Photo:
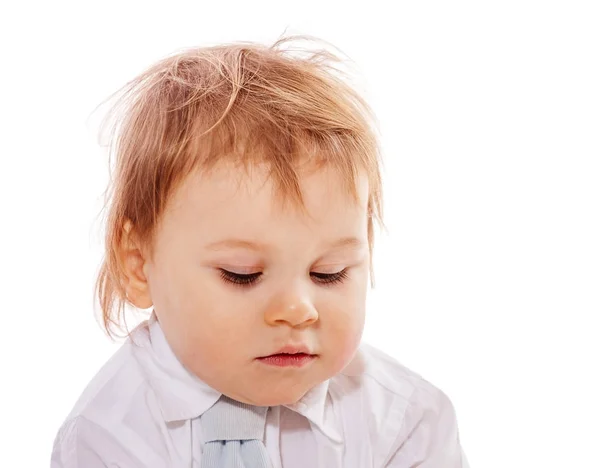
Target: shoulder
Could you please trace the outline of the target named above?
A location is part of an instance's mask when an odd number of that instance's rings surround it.
[[[430,414],[434,415],[453,407],[450,401],[444,392],[421,375],[384,352],[363,342],[352,361],[342,372],[332,379],[332,386],[343,412],[349,415],[350,419],[359,419],[366,422],[365,429],[368,433],[363,436],[370,438],[375,460],[382,463],[402,438],[408,437],[413,426],[426,415]]]
[[[435,394],[440,391],[437,387],[427,380],[420,374],[404,365],[400,361],[371,345],[362,343],[352,361],[340,374],[344,380],[360,383],[361,387],[372,396],[389,394],[407,401],[414,397],[416,393],[426,393]]]
[[[104,419],[114,418],[115,413],[127,409],[127,399],[133,399],[135,395],[146,382],[134,356],[135,352],[133,344],[128,341],[121,346],[96,373],[81,393],[67,417],[67,421],[80,417],[99,423]]]
[[[126,466],[142,466],[129,459],[123,443],[139,445],[139,429],[145,425],[151,424],[149,420],[153,397],[143,369],[139,364],[136,354],[140,353],[138,345],[133,343],[130,339],[120,347],[98,371],[82,392],[59,429],[54,440],[52,459],[53,467],[98,466],[106,466],[109,460],[128,460]]]
[[[393,357],[373,346],[362,343],[355,357],[342,373],[348,379],[359,382],[367,398],[388,398],[394,400],[406,410],[410,407],[418,406],[421,410],[434,409],[448,405],[450,401],[447,395],[438,387],[419,373],[403,364]]]

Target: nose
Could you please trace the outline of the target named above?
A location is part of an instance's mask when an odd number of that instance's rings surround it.
[[[303,327],[308,326],[318,321],[319,315],[308,295],[295,291],[289,291],[281,294],[268,304],[264,314],[266,323],[273,325],[287,324],[293,327]]]

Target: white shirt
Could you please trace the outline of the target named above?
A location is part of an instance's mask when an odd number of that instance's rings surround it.
[[[352,362],[339,374],[311,390],[296,404],[269,408],[264,441],[274,468],[470,468],[460,444],[455,411],[449,398],[440,390],[390,357],[370,346],[362,344]],[[154,315],[135,329],[128,340],[101,369],[86,388],[57,434],[51,460],[51,468],[98,467],[139,468],[183,468],[200,467],[203,445],[199,416],[217,401],[221,394],[187,371],[172,352]]]

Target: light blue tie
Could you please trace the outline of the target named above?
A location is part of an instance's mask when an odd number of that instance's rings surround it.
[[[222,395],[220,399],[200,417],[205,444],[201,460],[201,468],[272,468],[266,448],[263,442],[268,407],[260,407],[242,403]]]

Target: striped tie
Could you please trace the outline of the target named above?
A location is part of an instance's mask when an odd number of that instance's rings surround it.
[[[205,442],[201,463],[201,468],[272,468],[263,440],[268,407],[260,407],[242,403],[222,395],[218,401],[201,416],[201,424]]]

